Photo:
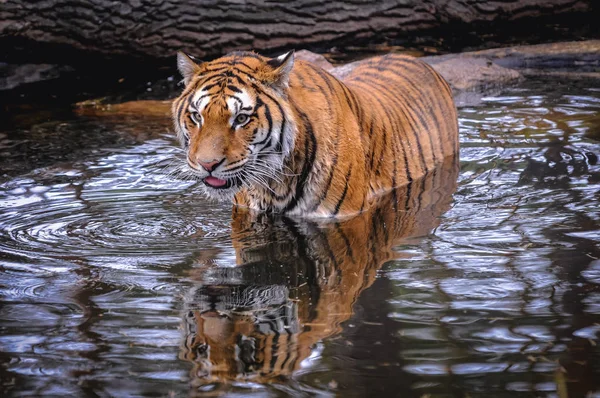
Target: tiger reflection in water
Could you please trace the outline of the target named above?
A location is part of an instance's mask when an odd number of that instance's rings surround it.
[[[209,383],[242,380],[264,383],[280,380],[300,367],[300,363],[309,356],[316,343],[341,331],[341,324],[351,317],[354,304],[361,292],[372,284],[380,267],[387,261],[399,258],[402,254],[393,250],[394,246],[407,239],[426,235],[439,224],[439,218],[449,207],[456,184],[458,168],[456,159],[449,160],[425,177],[382,197],[366,212],[346,221],[319,223],[250,213],[238,208],[233,209],[232,235],[237,267],[205,266],[195,270],[192,277],[197,284],[186,297],[183,327],[185,335],[179,358],[192,362],[192,384],[196,386]]]

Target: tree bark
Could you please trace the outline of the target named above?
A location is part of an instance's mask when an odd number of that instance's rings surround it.
[[[181,50],[202,58],[210,58],[238,49],[256,49],[264,51],[293,47],[305,47],[321,43],[336,43],[401,35],[453,25],[482,24],[514,21],[528,17],[546,16],[574,12],[592,12],[592,0],[383,0],[376,2],[369,0],[325,1],[306,0],[288,1],[250,0],[57,0],[0,0],[0,41],[5,45],[14,41],[23,40],[41,45],[52,45],[99,55],[125,55],[130,57],[164,59]]]

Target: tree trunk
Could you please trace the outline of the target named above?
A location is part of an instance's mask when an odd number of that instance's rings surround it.
[[[287,47],[308,47],[324,43],[338,43],[389,37],[458,25],[483,24],[514,21],[523,18],[592,11],[592,0],[383,0],[376,2],[368,0],[328,1],[302,0],[293,1],[241,0],[119,0],[0,0],[0,39],[3,49],[14,42],[36,43],[37,47],[47,45],[99,55],[109,55],[161,59],[172,56],[178,49],[202,58],[214,57],[236,49],[272,50]]]

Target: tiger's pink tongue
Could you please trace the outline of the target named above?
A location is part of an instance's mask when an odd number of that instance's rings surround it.
[[[215,187],[220,187],[224,186],[227,182],[226,181],[212,176],[209,176],[204,179],[204,181],[209,185]]]

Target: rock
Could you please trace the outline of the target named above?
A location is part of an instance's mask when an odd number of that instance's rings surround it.
[[[547,44],[518,46],[513,47],[478,51],[462,54],[470,57],[491,59],[495,64],[505,67],[518,69],[527,68],[545,69],[548,68],[575,68],[579,69],[588,67],[597,68],[600,66],[600,40],[588,40],[586,41],[553,43]]]
[[[323,55],[319,54],[306,50],[295,51],[295,59],[297,59],[310,62],[322,68],[327,71],[330,71],[334,69],[334,67]]]
[[[538,77],[543,76],[562,79],[575,80],[580,80],[584,79],[593,80],[600,80],[600,72],[591,72],[576,70],[557,70],[535,69],[526,68],[518,71],[524,76],[527,77]]]
[[[506,86],[517,83],[524,79],[523,75],[518,71],[500,66],[487,59],[458,56],[439,62],[432,63],[432,67],[445,78],[452,88],[457,106],[479,103],[482,96],[487,95],[493,91]]]

